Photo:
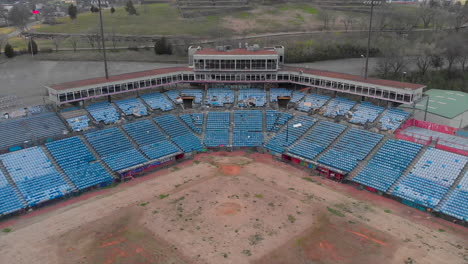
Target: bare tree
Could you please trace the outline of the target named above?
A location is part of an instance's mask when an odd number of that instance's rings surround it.
[[[431,43],[419,43],[416,47],[416,48],[419,52],[417,53],[420,53],[415,56],[415,65],[417,66],[419,73],[423,76],[426,74],[429,69],[431,65],[431,60],[433,55],[437,53],[435,44]]]
[[[9,14],[8,10],[2,7],[0,7],[0,18],[3,18],[5,22],[7,27],[9,27]]]
[[[57,37],[53,37],[52,40],[55,47],[55,51],[58,52],[59,44],[60,46],[61,39]]]
[[[463,6],[461,6],[460,2],[456,2],[458,3],[452,7],[451,10],[453,13],[453,19],[451,20],[453,28],[457,31],[458,31],[466,24],[464,23],[468,23],[468,5],[466,4]]]
[[[446,27],[451,19],[451,16],[449,12],[443,9],[438,9],[437,12],[435,12],[433,19],[434,30],[438,30],[436,31],[442,30]]]
[[[401,75],[406,68],[408,63],[407,54],[407,50],[408,44],[406,40],[394,36],[393,38],[380,39],[381,44],[379,45],[382,55],[378,60],[376,69],[379,74],[384,78],[391,77],[396,77]]]
[[[388,29],[391,25],[392,18],[391,15],[394,11],[393,12],[393,7],[390,5],[384,5],[379,8],[376,8],[374,11],[375,18],[373,23],[373,27],[381,31]]]
[[[434,19],[435,13],[436,13],[436,9],[428,7],[429,6],[420,6],[422,7],[418,8],[418,17],[421,21],[423,25],[424,28],[429,28]]]
[[[69,41],[71,44],[74,52],[76,52],[77,48],[77,46],[79,39],[76,37],[73,36],[69,38]]]
[[[23,32],[26,28],[28,23],[31,16],[30,10],[25,6],[23,5],[15,5],[10,10],[8,14],[8,20],[16,27]]]
[[[354,18],[348,15],[346,15],[340,18],[340,22],[344,25],[345,29],[345,30],[347,33],[349,28],[350,28],[354,21]]]
[[[442,53],[441,54],[446,61],[447,63],[447,71],[450,75],[451,74],[453,66],[458,58],[462,55],[464,49],[466,49],[465,44],[463,41],[462,37],[458,34],[454,33],[452,33],[445,36],[443,36],[441,40],[437,43],[440,48],[442,49]]]
[[[322,22],[323,23],[322,30],[329,30],[330,28],[330,24],[334,24],[335,17],[334,16],[330,11],[323,9],[322,8],[319,12],[318,17]]]

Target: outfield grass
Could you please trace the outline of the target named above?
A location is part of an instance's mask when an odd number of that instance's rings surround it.
[[[143,35],[169,35],[188,34],[198,36],[204,36],[211,35],[219,29],[218,24],[219,16],[211,16],[189,20],[181,18],[177,9],[169,4],[150,4],[136,7],[139,13],[139,16],[129,16],[123,8],[117,8],[115,13],[111,14],[109,9],[103,10],[103,15],[105,30],[107,32],[114,32],[118,34]],[[78,14],[78,18],[74,21],[67,17],[57,19],[58,25],[42,25],[35,29],[39,32],[62,33],[83,33],[97,31],[99,15],[95,13],[88,12]],[[224,28],[222,31],[223,35],[228,34]]]
[[[14,31],[16,30],[12,27],[0,27],[0,35],[4,35],[9,34]]]
[[[279,6],[278,9],[281,11],[297,10],[300,11],[310,14],[317,14],[318,12],[318,10],[316,8],[309,4],[300,4],[294,3],[296,4],[290,3],[292,4],[284,4]]]

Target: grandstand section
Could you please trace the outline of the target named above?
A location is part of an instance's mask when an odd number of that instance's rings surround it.
[[[299,91],[294,91],[292,97],[290,101],[293,103],[297,103],[306,95],[303,92]]]
[[[416,157],[422,148],[422,145],[400,140],[387,140],[385,143],[373,157],[369,162],[352,181],[357,182],[380,191],[385,192],[400,178],[406,169]]]
[[[263,113],[259,110],[243,111],[234,111],[234,123],[232,145],[234,147],[259,147],[263,145]]]
[[[230,121],[230,112],[209,112],[207,117],[207,121],[205,135],[203,143],[208,147],[219,147],[230,146],[230,139],[229,132],[231,119]]]
[[[346,126],[326,121],[321,121],[305,135],[305,137],[300,140],[293,146],[289,149],[288,153],[307,159],[311,161],[313,160],[329,146],[346,128]]]
[[[148,115],[148,112],[146,106],[140,101],[136,98],[131,98],[127,99],[115,101],[115,103],[119,108],[125,115],[144,116]]]
[[[450,192],[447,195],[441,203],[440,212],[451,216],[464,221],[468,221],[468,172],[465,172],[461,180],[457,186],[454,186],[454,189]]]
[[[104,186],[112,183],[114,179],[110,174],[96,159],[84,143],[78,136],[69,138],[49,143],[46,144],[47,149],[60,167],[76,187],[79,190],[85,190],[90,187],[99,185]]]
[[[154,110],[169,111],[173,109],[174,109],[174,107],[172,103],[162,94],[158,92],[154,92],[156,93],[151,93],[145,94],[140,96],[143,101],[150,107]]]
[[[319,109],[323,107],[330,99],[330,98],[331,97],[322,95],[314,94],[310,94],[306,96],[304,100],[300,102],[297,108],[299,111],[308,112],[312,109]]]
[[[194,136],[194,134],[187,129],[175,116],[171,115],[165,115],[154,118],[154,121],[170,136],[172,140],[182,151],[186,153],[194,151],[200,151],[204,148],[198,137]]]
[[[82,131],[89,127],[90,118],[86,115],[82,115],[84,116],[80,116],[72,118],[66,119],[67,122],[74,132],[75,131]]]
[[[206,102],[204,102],[208,105],[213,106],[223,106],[226,104],[232,104],[234,103],[235,91],[231,89],[225,88],[209,88],[207,91]]]
[[[7,215],[18,211],[24,208],[25,208],[25,206],[22,202],[20,196],[19,198],[13,186],[11,186],[2,171],[0,169],[0,216],[5,215]]]
[[[193,113],[195,114],[191,114],[181,115],[180,117],[195,133],[199,134],[203,133],[202,132],[204,121],[204,114],[200,113]]]
[[[33,147],[22,150],[1,155],[0,154],[0,159],[3,163],[7,171],[16,185],[29,206],[33,206],[43,202],[61,197],[72,191],[72,187],[68,185],[62,175],[61,176],[54,166],[40,147]]]
[[[316,121],[316,119],[308,116],[301,115],[295,117],[287,123],[287,124],[281,131],[268,141],[268,142],[264,147],[276,153],[283,153],[286,149],[288,147],[292,144],[304,134]]]
[[[284,88],[271,88],[270,91],[270,102],[277,102],[279,97],[285,97],[290,98],[292,94],[292,91],[288,89]]]
[[[359,104],[356,109],[352,114],[352,116],[349,122],[359,124],[363,124],[370,123],[374,122],[377,118],[385,109],[382,107],[373,105],[372,103],[364,101]]]
[[[392,193],[394,195],[402,198],[430,208],[435,208],[444,196],[449,190],[456,179],[458,177],[468,161],[467,157],[452,153],[432,148],[428,148],[424,154],[411,171],[397,184]]]
[[[337,97],[333,99],[324,107],[323,112],[324,110],[324,116],[331,117],[333,118],[337,116],[343,116],[349,112],[354,106],[357,102],[341,97]]]
[[[67,129],[56,113],[51,113],[49,112],[19,119],[8,120],[0,122],[0,149],[3,149],[16,146],[21,146],[30,142],[61,135],[67,132]]]
[[[266,117],[265,115],[266,121],[266,126],[267,132],[276,132],[293,117],[291,114],[287,113],[279,112],[275,110],[266,110]]]
[[[198,89],[184,89],[179,91],[179,93],[182,98],[182,99],[189,98],[193,98],[193,103],[197,104],[201,104],[203,99],[203,91]]]
[[[114,123],[119,120],[120,116],[119,112],[117,110],[114,106],[113,104],[106,102],[102,102],[98,103],[95,103],[90,105],[86,107],[86,109],[94,119],[98,122],[104,122],[104,124],[110,124]]]
[[[111,170],[118,171],[147,162],[147,159],[138,151],[118,128],[115,127],[85,134],[87,140],[101,157],[104,162],[108,165]]]
[[[238,99],[238,106],[241,107],[261,107],[265,106],[266,102],[266,91],[262,89],[259,89],[254,88],[250,89],[243,89],[239,90]]]
[[[394,131],[399,128],[402,123],[410,116],[410,114],[402,110],[395,108],[391,108],[385,113],[384,114],[379,121],[382,130],[385,130]]]
[[[382,139],[383,135],[370,132],[363,130],[352,128],[344,136],[323,155],[318,160],[319,163],[335,168],[344,172],[350,172],[357,166],[358,162],[362,161]]]

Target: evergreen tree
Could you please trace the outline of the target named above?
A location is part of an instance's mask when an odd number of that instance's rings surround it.
[[[138,13],[134,6],[132,1],[130,0],[126,3],[125,11],[126,10],[128,14],[129,15],[138,15]]]
[[[78,14],[77,7],[75,5],[71,4],[70,5],[68,8],[68,13],[69,17],[73,20],[77,18],[77,12]]]
[[[160,40],[156,41],[154,48],[155,53],[158,55],[167,54],[167,55],[171,55],[172,53],[172,45],[167,41],[165,37],[162,37]]]
[[[7,58],[11,58],[15,56],[14,48],[8,43],[5,46],[4,51],[5,55]]]
[[[112,6],[110,10],[111,14],[115,13],[115,8],[113,7]]]

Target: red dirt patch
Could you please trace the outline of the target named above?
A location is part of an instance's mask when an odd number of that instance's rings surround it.
[[[241,210],[241,205],[237,203],[230,202],[226,202],[219,205],[216,209],[216,214],[219,215],[230,216],[238,214]]]
[[[228,175],[232,176],[237,175],[240,173],[241,167],[237,165],[220,165],[220,171],[221,171],[223,175]]]

